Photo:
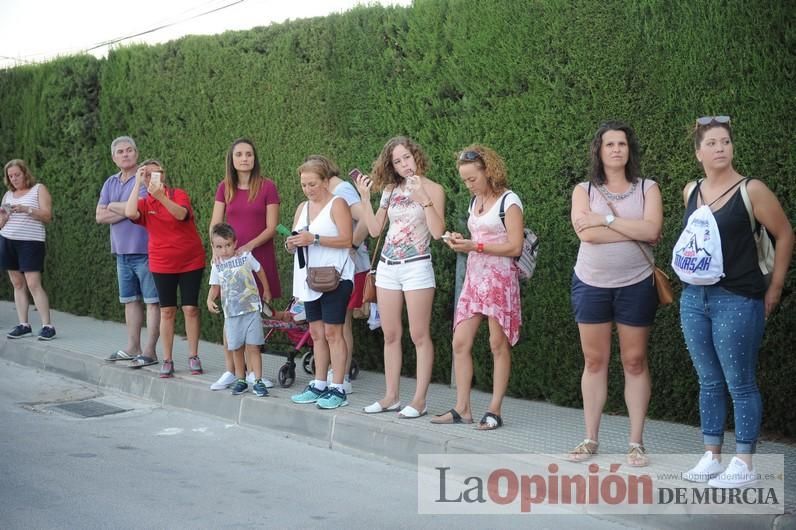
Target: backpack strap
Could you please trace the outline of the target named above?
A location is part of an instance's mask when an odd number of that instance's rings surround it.
[[[751,200],[748,194],[747,187],[748,182],[752,178],[746,177],[743,182],[740,188],[741,196],[747,211],[751,227],[753,232],[757,233],[759,225],[756,220],[754,214],[752,205]]]
[[[508,190],[503,194],[503,195],[501,200],[499,214],[500,219],[503,224],[504,228],[506,227],[505,220],[505,202],[508,195],[512,191]]]

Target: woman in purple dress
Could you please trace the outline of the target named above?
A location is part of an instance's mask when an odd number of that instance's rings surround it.
[[[271,292],[263,292],[263,286],[257,282],[262,297],[267,300],[281,297],[281,292],[273,241],[279,219],[280,200],[275,183],[261,173],[261,168],[254,143],[250,139],[241,138],[233,142],[226,155],[226,172],[224,180],[218,184],[209,230],[222,221],[232,225],[237,235],[238,252],[251,252],[264,269]],[[210,388],[214,390],[220,390],[228,387],[235,382],[234,367],[231,353],[225,348],[226,371]],[[270,380],[262,378],[268,387],[273,386]]]

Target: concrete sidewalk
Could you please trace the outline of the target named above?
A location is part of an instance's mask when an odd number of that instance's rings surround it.
[[[269,399],[257,398],[250,393],[233,397],[228,391],[212,392],[208,387],[224,370],[222,347],[218,344],[202,342],[199,351],[205,370],[205,375],[191,376],[187,370],[187,343],[178,337],[175,341],[175,379],[164,380],[157,377],[158,365],[137,370],[129,369],[126,363],[108,363],[103,359],[126,343],[125,325],[57,312],[52,315],[59,335],[51,342],[38,341],[34,337],[12,340],[4,336],[17,322],[13,302],[0,302],[0,357],[19,364],[59,373],[83,381],[157,402],[166,407],[177,407],[221,418],[233,423],[276,430],[287,434],[313,438],[335,449],[353,450],[416,465],[418,453],[527,453],[564,454],[583,438],[582,411],[538,402],[507,398],[503,406],[504,428],[482,433],[467,425],[431,425],[428,417],[403,421],[394,414],[365,415],[361,409],[383,395],[383,374],[362,371],[354,382],[354,392],[349,398],[349,406],[332,411],[323,411],[311,405],[294,405],[288,397],[304,388],[311,377],[302,370],[299,357],[295,382],[291,388],[273,387]],[[723,519],[722,526],[750,528],[796,528],[796,446],[762,440],[759,444],[759,453],[785,454],[785,516],[733,515],[730,521]],[[701,454],[701,435],[697,427],[652,420],[645,427],[645,441],[653,463],[645,472],[655,472],[655,454]],[[600,450],[602,454],[626,452],[629,426],[626,417],[604,415],[601,423]],[[428,396],[429,414],[441,413],[455,404],[455,390],[445,385],[432,384]],[[655,526],[705,527],[707,521],[698,516],[655,516]],[[264,355],[264,375],[276,382],[276,375],[286,358]],[[473,390],[472,400],[475,420],[481,417],[489,401],[489,394]],[[401,378],[401,401],[408,403],[414,391],[414,379]],[[734,447],[734,437],[728,432],[724,448]],[[38,325],[38,315],[31,310],[34,331]]]

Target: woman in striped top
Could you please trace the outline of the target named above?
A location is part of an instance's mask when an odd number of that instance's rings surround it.
[[[42,322],[39,340],[52,340],[55,336],[55,330],[51,323],[48,297],[42,286],[41,277],[44,265],[45,249],[45,231],[44,224],[52,220],[52,202],[50,194],[44,185],[38,184],[24,161],[19,159],[13,159],[4,166],[5,183],[9,190],[4,195],[0,209],[0,266],[7,270],[13,287],[16,308],[20,323],[7,336],[14,339],[33,334],[28,320],[29,300],[27,291],[30,291]]]

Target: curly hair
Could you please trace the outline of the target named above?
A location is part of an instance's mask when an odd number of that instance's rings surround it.
[[[12,184],[8,174],[9,168],[17,166],[23,174],[24,180],[25,189],[30,188],[35,185],[36,179],[31,173],[29,168],[25,161],[21,159],[12,159],[4,165],[4,178],[7,188],[12,191],[16,189]]]
[[[392,163],[393,157],[393,151],[400,145],[404,146],[413,156],[417,168],[416,173],[420,175],[425,175],[430,166],[430,162],[421,147],[413,140],[405,136],[397,136],[387,141],[378,157],[374,162],[370,176],[376,190],[381,190],[390,185],[400,185],[403,179],[395,170]]]
[[[261,168],[255,145],[249,138],[239,138],[234,140],[227,152],[225,162],[225,175],[224,179],[225,189],[224,197],[226,205],[231,202],[238,187],[239,179],[237,171],[234,166],[233,157],[235,148],[240,144],[246,144],[251,146],[254,158],[254,162],[252,168],[249,181],[248,198],[248,202],[254,201],[259,191],[265,177],[261,172]]]
[[[486,146],[479,144],[473,144],[463,149],[457,156],[456,165],[457,169],[466,164],[474,164],[480,169],[484,171],[489,187],[493,194],[501,194],[507,187],[507,174],[504,160],[492,149]]]
[[[639,141],[633,129],[627,124],[620,121],[607,121],[600,125],[593,138],[590,145],[590,166],[589,177],[592,182],[597,185],[604,184],[606,180],[604,165],[601,156],[601,152],[603,136],[607,131],[621,131],[625,133],[627,139],[629,151],[628,160],[625,169],[625,176],[628,182],[635,182],[641,178],[640,162],[641,154]]]

